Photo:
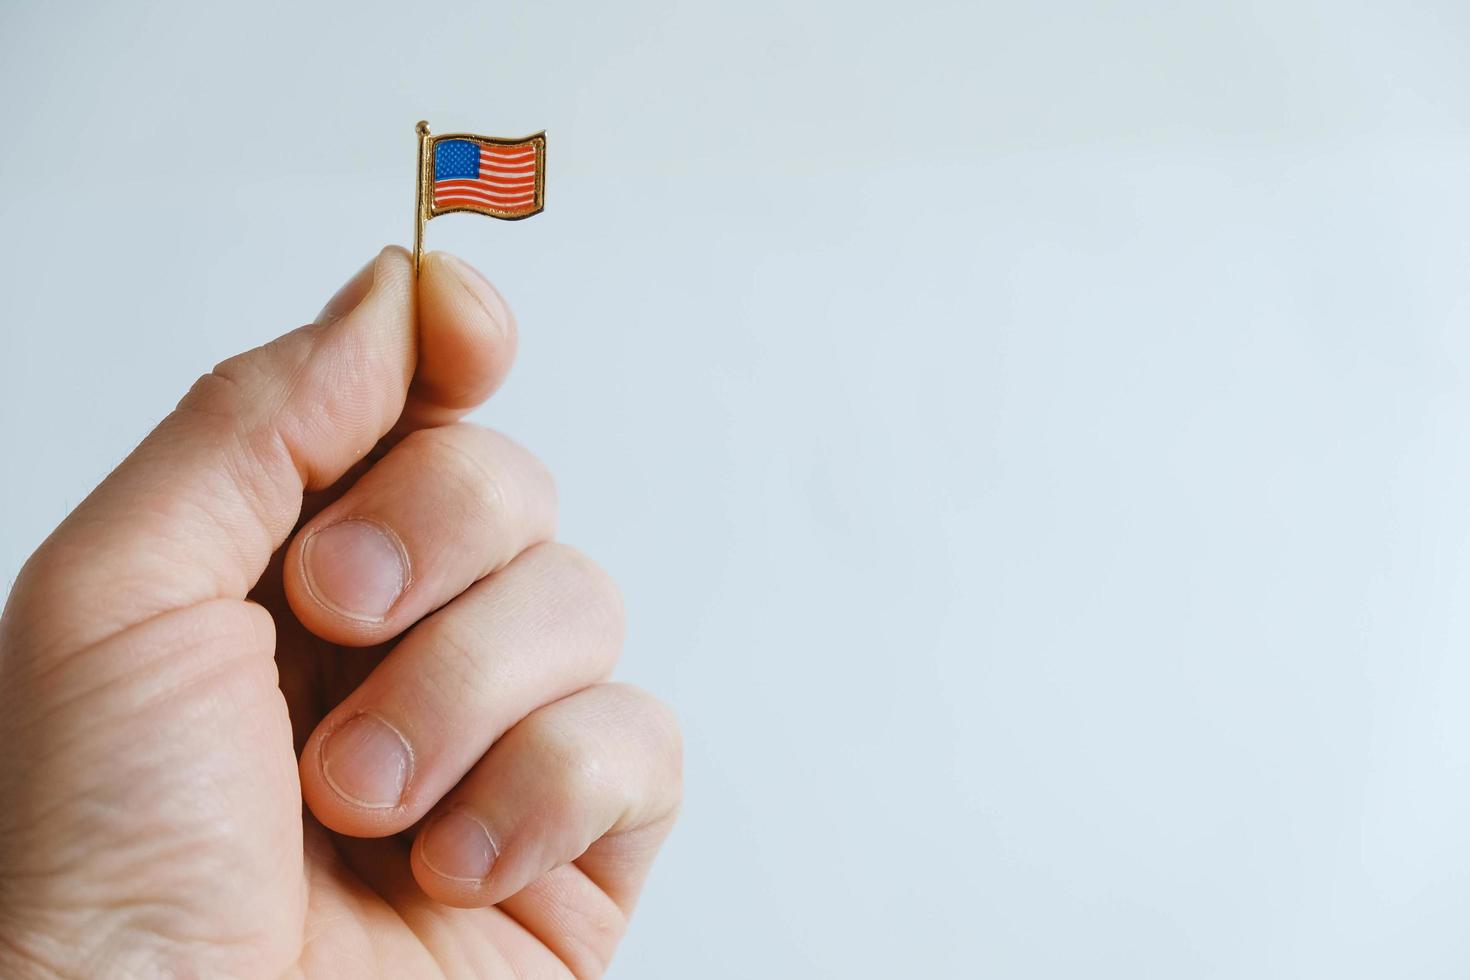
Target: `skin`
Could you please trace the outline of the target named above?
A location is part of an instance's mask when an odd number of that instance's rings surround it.
[[[516,351],[515,322],[494,288],[461,261],[433,252],[415,281],[407,253],[390,247],[341,289],[314,323],[218,365],[34,553],[13,586],[0,629],[0,976],[598,977],[614,953],[654,856],[672,826],[681,796],[681,741],[672,713],[644,691],[607,681],[622,642],[622,608],[615,586],[588,558],[554,540],[556,496],[548,473],[507,437],[457,420],[500,386]]]

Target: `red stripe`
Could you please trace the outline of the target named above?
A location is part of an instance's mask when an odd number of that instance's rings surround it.
[[[473,184],[466,183],[451,187],[440,185],[435,187],[435,193],[454,193],[463,192],[484,194],[489,196],[513,198],[535,193],[535,186],[530,186],[505,188],[487,186],[483,184]]]
[[[438,179],[435,183],[447,183],[455,181],[472,181],[491,180],[506,183],[534,183],[536,175],[533,173],[506,175],[492,174],[482,171],[480,176],[474,178],[459,176]]]
[[[466,187],[472,188],[476,187],[490,190],[507,192],[527,190],[535,190],[535,179],[529,179],[521,180],[481,178],[477,180],[469,179],[447,179],[434,182],[437,188],[448,189]]]
[[[519,175],[535,174],[536,168],[534,163],[526,165],[514,165],[491,163],[482,160],[480,166],[481,172],[492,171],[504,174]]]
[[[516,191],[493,191],[476,187],[462,187],[458,188],[436,188],[435,196],[471,195],[500,200],[518,200],[528,197],[535,197],[534,190]]]
[[[443,207],[447,204],[480,204],[485,207],[494,207],[505,212],[512,212],[519,207],[535,207],[538,198],[529,197],[521,201],[495,201],[473,194],[445,194],[444,197],[434,197],[434,207]]]
[[[533,144],[522,144],[514,146],[505,146],[480,144],[479,149],[482,155],[509,156],[535,155],[536,149]]]
[[[493,192],[506,192],[506,194],[516,194],[521,191],[532,191],[537,190],[537,181],[490,181],[490,179],[479,179],[479,181],[437,181],[434,186],[446,190],[453,190],[457,187],[476,187]]]
[[[527,202],[520,205],[510,206],[500,205],[471,198],[451,198],[435,201],[435,208],[442,210],[452,207],[463,206],[476,207],[506,213],[535,210],[535,202]]]
[[[526,192],[526,194],[488,194],[484,191],[469,190],[469,188],[457,188],[457,190],[449,191],[437,191],[434,195],[434,200],[443,197],[477,197],[500,204],[518,204],[522,201],[534,201],[537,195]]]
[[[533,207],[537,204],[534,200],[512,203],[496,202],[468,196],[453,196],[435,200],[434,207],[443,207],[455,204],[472,204],[496,210],[515,210]]]

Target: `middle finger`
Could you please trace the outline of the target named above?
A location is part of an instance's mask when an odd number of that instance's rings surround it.
[[[549,539],[554,531],[556,498],[549,472],[528,452],[504,436],[475,425],[463,423],[415,431],[398,443],[337,500],[312,517],[295,537],[285,557],[283,573],[286,596],[296,616],[308,630],[327,641],[352,646],[372,645],[392,638],[534,544]]]

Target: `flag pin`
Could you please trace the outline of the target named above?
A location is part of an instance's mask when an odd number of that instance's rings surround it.
[[[520,139],[463,134],[431,135],[427,121],[419,121],[416,127],[419,143],[414,259],[415,273],[420,268],[425,222],[442,214],[464,211],[506,220],[520,220],[543,211],[546,138],[544,131]]]

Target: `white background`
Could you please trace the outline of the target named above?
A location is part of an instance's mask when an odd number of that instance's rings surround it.
[[[1455,2],[817,2],[45,4],[0,3],[1,575],[10,577],[38,541],[214,362],[305,321],[382,243],[410,238],[416,122],[507,135],[550,130],[546,214],[518,224],[455,215],[430,223],[428,240],[485,268],[520,314],[524,353],[507,389],[476,418],[512,433],[551,463],[563,492],[563,532],[621,579],[632,615],[623,676],[676,704],[688,733],[688,805],[612,974],[617,978],[1461,977],[1470,969],[1470,342],[1470,60],[1470,8]]]

